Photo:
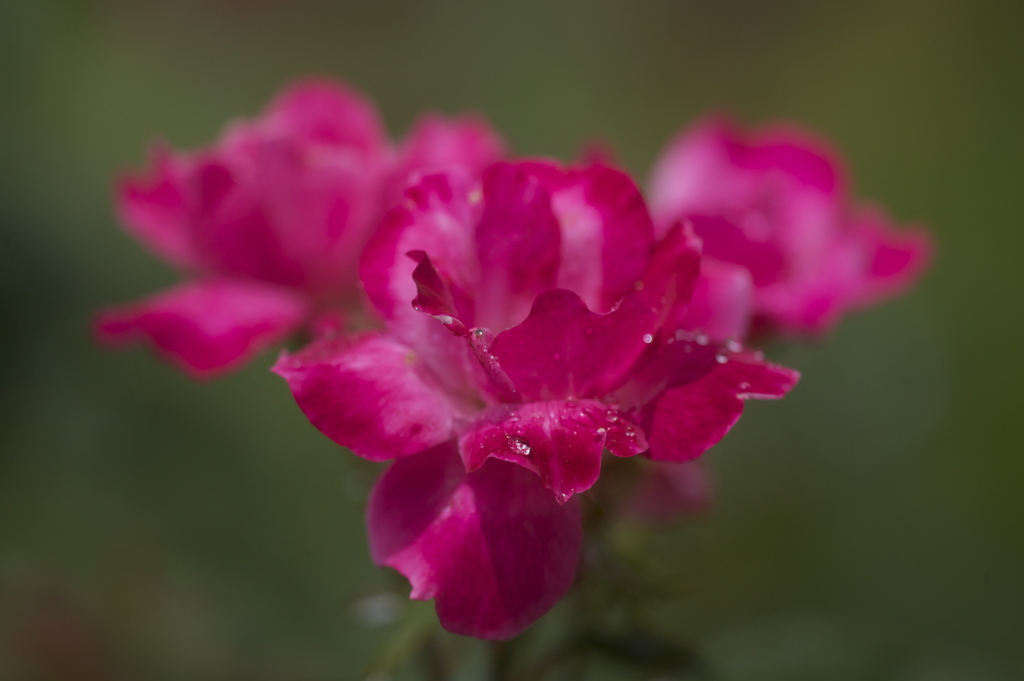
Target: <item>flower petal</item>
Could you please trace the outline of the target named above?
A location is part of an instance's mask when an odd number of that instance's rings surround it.
[[[211,269],[209,260],[198,237],[210,213],[216,209],[235,184],[229,170],[217,161],[204,155],[194,158],[175,154],[159,145],[151,152],[152,166],[147,177],[132,175],[124,177],[118,184],[116,202],[120,220],[130,232],[152,251],[180,268],[197,272]]]
[[[688,223],[675,223],[653,248],[642,279],[639,294],[654,309],[659,311],[657,326],[671,334],[678,328],[689,304],[700,275],[702,245]]]
[[[764,362],[758,354],[742,350],[731,351],[712,345],[704,345],[684,339],[662,348],[659,357],[644,369],[651,384],[660,379],[662,387],[642,408],[642,421],[650,446],[648,457],[654,460],[681,462],[696,458],[720,440],[740,417],[745,399],[776,399],[782,397],[794,386],[799,376],[794,370]]]
[[[210,217],[209,228],[200,236],[221,271],[300,288],[315,295],[336,297],[355,291],[358,256],[373,229],[378,202],[376,170],[367,162],[357,162],[347,154],[322,151],[315,152],[292,139],[262,141],[251,148],[244,182],[239,183]]]
[[[479,265],[479,282],[475,290],[478,318],[474,325],[500,331],[511,327],[525,319],[536,296],[555,286],[561,254],[561,241],[559,225],[552,208],[550,193],[537,178],[514,164],[497,163],[488,168],[483,174],[483,212],[476,226],[475,241]],[[434,258],[434,251],[424,248]]]
[[[308,304],[304,299],[284,289],[259,283],[224,280],[211,280],[184,284],[127,306],[101,311],[97,318],[96,329],[101,339],[110,344],[123,344],[138,341],[150,343],[163,356],[197,378],[205,378],[237,368],[267,347],[281,341],[296,329],[308,314]]]
[[[310,421],[328,437],[366,459],[380,461],[418,453],[449,439],[458,410],[446,394],[439,381],[423,364],[414,351],[397,341],[384,336],[371,335],[356,339],[322,339],[293,355],[283,354],[272,370],[287,381],[299,406]]]
[[[747,337],[753,311],[754,288],[750,273],[746,268],[705,256],[700,263],[701,273],[689,305],[681,321],[682,328],[693,331],[704,331],[713,341],[722,342],[730,339],[741,340]]]
[[[412,301],[417,295],[417,287],[412,275],[419,262],[408,257],[409,252],[423,251],[429,255],[434,266],[458,275],[458,283],[465,290],[478,278],[473,232],[478,212],[477,203],[471,200],[476,184],[468,175],[453,172],[425,176],[406,190],[402,203],[389,211],[375,234],[365,248],[360,263],[360,277],[370,301],[386,321],[399,324],[410,319],[420,321],[421,315],[412,309]]]
[[[456,633],[490,639],[507,639],[518,635],[547,611],[571,588],[583,543],[578,506],[574,503],[558,504],[530,471],[499,461],[489,462],[477,472],[466,473],[452,447],[444,444],[428,452],[398,460],[383,475],[370,498],[367,520],[371,551],[375,563],[393,567],[408,578],[412,586],[412,598],[422,600],[434,599],[442,626]]]
[[[767,127],[749,137],[724,117],[712,117],[683,131],[672,140],[655,166],[651,182],[651,209],[658,227],[665,229],[675,220],[690,214],[718,214],[723,210],[751,199],[766,176],[774,175],[799,184],[826,197],[840,197],[844,190],[844,182],[838,158],[823,141],[796,127],[782,124]]]
[[[459,441],[460,451],[467,470],[477,470],[490,457],[518,464],[538,475],[545,487],[549,488],[560,502],[588,489],[597,481],[600,472],[602,451],[606,446],[618,456],[632,456],[647,449],[647,444],[641,430],[614,409],[594,400],[552,401],[490,407],[473,423]]]
[[[867,306],[887,297],[900,293],[915,283],[931,260],[934,247],[932,239],[926,230],[920,227],[899,231],[893,229],[883,213],[878,210],[867,210],[859,217],[854,228],[854,232],[867,254],[868,263],[865,270],[863,283],[853,299],[857,306]]]
[[[382,153],[386,143],[386,135],[375,107],[370,100],[344,83],[326,78],[303,79],[292,84],[275,98],[258,124],[264,133],[296,138],[306,143],[352,147],[369,154]]]
[[[489,349],[525,400],[544,400],[601,395],[615,388],[651,342],[657,315],[637,296],[627,296],[616,309],[604,315],[591,312],[579,296],[570,291],[555,289],[538,296],[529,316],[523,323],[498,335]]]
[[[632,179],[623,172],[601,165],[563,171],[552,165],[536,162],[524,165],[540,178],[551,193],[554,210],[560,226],[561,240],[561,259],[556,286],[576,292],[594,311],[607,312],[625,295],[632,292],[644,271],[654,239],[654,228],[644,200]]]
[[[419,118],[400,146],[393,169],[389,196],[397,198],[410,182],[415,183],[421,176],[455,168],[461,169],[472,176],[478,176],[486,167],[500,159],[504,155],[505,143],[483,118],[471,115],[450,119],[434,114],[426,114]]]

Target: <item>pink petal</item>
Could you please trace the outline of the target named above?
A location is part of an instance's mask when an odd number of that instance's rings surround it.
[[[653,308],[660,311],[657,326],[671,333],[680,326],[700,276],[702,242],[693,234],[688,223],[675,223],[652,250],[641,284],[639,294]]]
[[[795,371],[762,361],[757,354],[741,350],[733,352],[711,345],[703,345],[685,338],[661,349],[659,356],[647,366],[645,380],[661,388],[642,408],[642,422],[650,445],[649,458],[654,460],[681,462],[696,458],[722,438],[740,417],[745,399],[776,399],[782,397],[794,386],[799,376]]]
[[[519,634],[550,609],[571,587],[581,551],[582,533],[578,506],[574,503],[560,505],[540,485],[536,476],[520,467],[495,460],[477,471],[468,475],[451,447],[445,444],[433,450],[396,461],[380,479],[370,499],[367,517],[371,553],[375,562],[395,568],[410,580],[414,600],[434,599],[441,624],[452,632],[488,639],[509,639]]]
[[[480,267],[480,282],[474,291],[477,302],[477,325],[496,330],[510,328],[525,319],[536,296],[555,285],[561,253],[559,224],[552,209],[550,194],[538,179],[524,169],[508,163],[497,163],[488,168],[483,174],[483,212],[476,227],[475,240]],[[424,249],[434,258],[433,250]]]
[[[293,139],[258,144],[252,151],[244,181],[225,200],[211,219],[210,229],[202,236],[222,271],[301,288],[315,295],[340,296],[354,292],[359,254],[373,229],[379,197],[376,172],[373,166],[355,162],[349,157],[324,151],[314,154]]]
[[[933,240],[924,228],[916,228],[899,231],[893,229],[881,211],[869,210],[860,216],[854,230],[868,257],[868,263],[861,288],[853,299],[858,306],[868,306],[880,300],[903,292],[917,281],[931,261],[934,247]]]
[[[594,400],[553,401],[491,407],[476,420],[459,440],[460,451],[467,470],[472,471],[481,467],[489,457],[517,464],[537,474],[545,487],[549,488],[560,502],[564,502],[574,494],[586,491],[597,481],[600,471],[602,450],[606,447],[619,456],[632,456],[647,449],[647,444],[640,429],[614,409]]]
[[[302,80],[292,83],[272,101],[259,124],[265,133],[295,138],[308,143],[336,146],[351,146],[365,153],[375,155],[382,152],[386,143],[386,136],[375,107],[369,99],[343,83],[325,78]]]
[[[283,340],[299,326],[308,313],[308,304],[304,299],[286,290],[253,282],[212,280],[185,284],[130,305],[103,311],[97,317],[96,328],[102,340],[112,344],[121,344],[140,341],[152,344],[161,355],[197,378],[206,378],[237,368],[267,347]]]
[[[117,208],[121,221],[130,232],[155,253],[181,268],[196,271],[206,270],[209,259],[197,239],[199,225],[211,210],[215,209],[234,184],[229,170],[212,159],[203,157],[195,159],[176,155],[161,146],[152,151],[152,166],[148,177],[128,176],[120,181],[117,190]]]
[[[366,459],[378,461],[415,454],[450,439],[458,410],[446,394],[439,381],[423,364],[414,351],[399,342],[384,336],[371,335],[356,339],[322,339],[293,355],[283,354],[272,370],[287,381],[299,406],[312,424],[333,440]]]
[[[827,194],[841,193],[844,184],[841,166],[837,155],[826,142],[803,128],[788,123],[777,123],[760,128],[755,134],[746,137],[734,127],[724,127],[723,142],[732,162],[739,168],[756,172],[777,171],[789,175],[802,185],[815,188]]]
[[[521,324],[498,335],[489,349],[525,400],[543,400],[598,396],[615,388],[650,343],[655,329],[656,315],[645,302],[636,296],[627,296],[616,309],[605,315],[592,312],[574,292],[556,289],[539,295],[528,318]]]
[[[390,196],[397,198],[409,183],[417,181],[421,176],[455,168],[459,169],[477,177],[486,167],[502,158],[505,148],[504,142],[483,118],[470,115],[450,120],[435,114],[426,114],[419,118],[400,147],[391,175]]]
[[[730,339],[741,340],[747,336],[753,311],[754,286],[749,272],[746,268],[705,256],[701,261],[701,274],[686,312],[681,321],[682,328],[693,331],[702,331],[714,341],[723,342]]]
[[[755,199],[766,178],[775,177],[805,187],[826,197],[840,197],[843,192],[844,183],[838,158],[826,144],[804,130],[784,124],[767,127],[748,137],[724,117],[707,119],[678,134],[669,144],[657,163],[652,174],[650,204],[657,225],[664,230],[673,221],[692,214],[725,215],[729,210]]]
[[[473,316],[473,301],[462,291],[454,287],[449,278],[435,268],[426,253],[422,251],[411,251],[408,256],[418,263],[413,275],[417,290],[417,295],[413,302],[413,308],[437,319],[457,336],[465,336],[468,332],[467,324],[472,324]]]
[[[418,251],[427,253],[435,266],[459,275],[458,283],[467,290],[478,277],[473,232],[478,214],[478,200],[474,200],[475,182],[464,173],[450,172],[423,177],[406,190],[402,203],[389,211],[377,231],[364,250],[360,264],[360,275],[363,286],[372,304],[387,321],[418,319],[422,317],[412,309],[412,301],[417,295],[417,287],[412,275],[419,262],[408,257],[408,253]]]
[[[464,341],[455,337],[441,324],[414,309],[413,302],[419,294],[414,273],[420,262],[408,253],[429,253],[431,267],[458,275],[458,279],[446,283],[462,291],[472,290],[478,271],[473,240],[473,230],[479,211],[479,199],[472,199],[476,182],[462,174],[451,172],[425,177],[406,191],[403,203],[389,211],[380,227],[363,251],[360,267],[361,282],[373,306],[386,321],[390,331],[417,352],[454,393],[473,384],[473,375],[478,369]],[[474,321],[467,316],[466,323],[471,325]]]
[[[696,234],[703,241],[703,254],[727,262],[732,262],[745,268],[750,272],[755,286],[764,287],[782,280],[784,284],[789,269],[793,267],[793,259],[779,244],[777,239],[757,240],[749,238],[742,228],[732,221],[721,217],[694,215],[689,218]]]
[[[561,259],[556,286],[577,292],[591,309],[604,312],[610,309],[625,295],[633,292],[644,271],[654,239],[654,228],[639,190],[628,175],[608,167],[596,165],[589,167],[565,171],[555,168],[538,174],[552,195],[553,207],[560,226],[561,240]],[[525,165],[536,173],[539,163]]]

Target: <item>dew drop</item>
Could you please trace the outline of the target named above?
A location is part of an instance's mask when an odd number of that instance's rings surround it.
[[[616,423],[619,417],[615,410],[609,410],[606,414],[606,420],[610,423]]]
[[[741,382],[738,387],[742,391],[746,391],[750,389],[752,385],[748,382]]]
[[[454,320],[452,316],[448,315],[438,315],[434,317],[445,325],[449,325],[453,324]]]
[[[648,333],[643,336],[643,339],[644,343],[648,344],[652,343],[653,339],[653,335]]]
[[[707,345],[709,341],[709,337],[703,333],[698,333],[695,338],[697,345]]]
[[[715,359],[717,363],[722,364],[726,363],[728,361],[728,357],[724,354],[720,353],[718,355],[717,353]]]
[[[518,436],[513,436],[508,439],[515,454],[523,456],[530,456],[531,452],[531,447],[525,438]]]
[[[729,352],[736,353],[740,352],[742,349],[742,345],[736,340],[731,339],[726,341],[725,347]]]

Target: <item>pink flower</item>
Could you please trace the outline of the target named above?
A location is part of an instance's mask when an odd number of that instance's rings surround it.
[[[447,121],[435,116],[422,119],[399,149],[391,148],[372,102],[344,85],[323,79],[297,82],[280,94],[257,120],[233,122],[214,146],[192,153],[176,153],[158,147],[149,176],[125,178],[119,189],[118,206],[122,221],[136,238],[186,274],[187,282],[167,292],[101,313],[96,324],[101,338],[114,344],[143,340],[194,376],[205,377],[236,368],[261,350],[288,337],[315,316],[342,313],[358,300],[357,264],[362,249],[383,215],[389,196],[398,195],[409,178],[422,171],[459,165],[475,173],[501,156],[501,142],[483,122],[473,119]]]
[[[283,355],[274,370],[287,380],[300,407],[317,428],[358,455],[377,462],[396,458],[371,500],[369,528],[375,561],[400,570],[412,582],[414,598],[434,598],[443,625],[454,631],[489,639],[516,635],[559,600],[571,584],[579,552],[579,518],[574,496],[591,488],[600,474],[602,453],[671,462],[692,461],[721,438],[739,417],[746,398],[781,398],[797,380],[796,372],[770,364],[735,343],[721,347],[679,328],[699,272],[699,242],[680,224],[658,239],[640,192],[626,175],[602,166],[565,170],[548,162],[491,165],[479,181],[462,173],[428,175],[406,192],[404,202],[389,213],[364,252],[360,274],[370,300],[387,325],[387,332],[320,340],[295,355]]]
[[[751,322],[755,331],[788,334],[819,334],[831,328],[847,311],[867,306],[905,290],[917,280],[931,257],[931,239],[923,228],[895,231],[880,211],[850,205],[838,161],[827,147],[801,130],[782,126],[768,127],[746,136],[723,119],[709,119],[677,135],[655,166],[651,184],[651,207],[657,227],[663,232],[677,220],[688,220],[704,244],[704,271],[688,328],[705,328],[714,338],[745,337]],[[747,289],[748,310],[720,305],[723,295],[742,301],[741,290]]]

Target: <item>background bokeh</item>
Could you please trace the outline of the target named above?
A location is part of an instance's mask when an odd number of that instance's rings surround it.
[[[393,585],[367,558],[361,506],[371,475],[309,426],[280,380],[268,373],[272,352],[238,375],[200,386],[142,351],[108,354],[90,341],[89,317],[98,305],[135,298],[176,279],[120,230],[112,214],[111,183],[117,172],[143,164],[147,145],[158,137],[185,148],[207,143],[232,116],[254,115],[287,80],[310,72],[344,77],[375,100],[394,134],[401,134],[421,110],[478,111],[489,117],[518,153],[573,158],[587,142],[603,139],[640,178],[673,132],[707,110],[727,109],[748,123],[790,118],[817,129],[844,151],[857,193],[884,203],[899,221],[928,223],[939,242],[935,267],[911,295],[846,320],[826,343],[774,350],[775,357],[804,372],[803,382],[783,403],[753,403],[733,433],[709,454],[720,491],[715,512],[655,534],[650,560],[677,568],[693,586],[688,596],[660,605],[654,625],[699,651],[724,681],[802,680],[998,681],[1024,678],[1024,465],[1021,430],[1024,191],[1024,12],[1020,3],[965,0],[773,0],[521,0],[515,3],[438,0],[187,0],[0,2],[0,299],[2,306],[0,393],[0,679],[355,679],[388,633],[364,599]]]

